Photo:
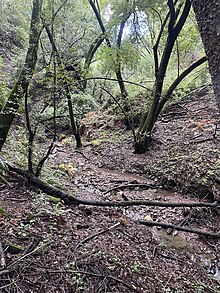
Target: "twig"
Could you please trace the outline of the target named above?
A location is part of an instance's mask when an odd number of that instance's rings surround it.
[[[58,8],[56,12],[55,11],[52,17],[52,21],[54,21],[57,15],[62,8],[68,1],[69,0],[64,0]]]
[[[213,233],[194,228],[182,227],[171,224],[169,224],[162,222],[146,221],[142,220],[134,221],[136,220],[132,221],[146,226],[158,226],[164,228],[170,228],[181,231],[188,232],[188,233],[192,233],[205,236],[217,238],[220,238],[220,231],[216,233]]]
[[[48,270],[45,272],[54,274],[65,273],[78,274],[82,274],[96,277],[106,279],[111,279],[117,282],[122,284],[127,288],[135,292],[140,292],[140,291],[134,288],[130,285],[129,285],[122,280],[118,278],[111,275],[98,274],[90,272],[79,270]]]
[[[55,134],[53,140],[48,148],[48,149],[45,155],[40,159],[36,168],[35,175],[36,173],[36,177],[38,177],[40,174],[42,169],[45,162],[49,157],[53,150],[55,142],[56,136]]]
[[[209,141],[211,141],[215,139],[214,137],[209,137],[211,138],[206,138],[199,140],[195,140],[189,141],[194,144],[199,143],[203,143]]]
[[[118,222],[117,223],[107,228],[96,233],[89,236],[81,241],[76,245],[75,250],[80,246],[85,243],[94,238],[97,236],[101,235],[115,228],[116,227],[117,227],[122,223]]]
[[[173,274],[171,274],[167,281],[162,290],[164,293],[164,291],[167,292],[165,290],[168,285],[170,281],[173,276]]]
[[[24,249],[23,254],[24,255],[34,250],[38,245],[42,239],[42,238],[38,236],[39,237],[33,237],[30,242],[28,246]]]
[[[172,260],[178,262],[176,261],[183,263],[183,260],[179,259],[177,261],[177,258],[167,255],[164,254],[157,251],[157,255],[163,257],[163,258]]]
[[[11,272],[11,269],[6,269],[8,270],[0,270],[0,276],[6,275],[7,274]]]
[[[129,184],[117,186],[110,189],[104,192],[103,195],[104,195],[112,191],[114,191],[120,189],[133,188],[137,187],[141,187],[149,189],[155,189],[160,187],[160,185],[156,185],[141,183],[136,183],[138,184],[134,183],[136,184]]]
[[[214,132],[213,137],[214,138],[216,138],[218,126],[218,123],[216,123]]]
[[[7,198],[7,200],[18,202],[25,202],[29,200],[29,199],[15,198],[9,198],[11,197]]]
[[[1,241],[0,242],[0,262],[1,268],[4,268],[6,265],[5,256]]]
[[[13,261],[6,266],[6,268],[10,268],[11,267],[15,264],[19,262],[24,259],[33,254],[39,250],[40,250],[44,247],[50,243],[45,243],[41,245],[42,246],[37,247],[33,250],[28,253],[27,253],[24,255]],[[0,273],[1,275],[1,270]]]
[[[79,150],[75,150],[75,152],[81,154],[86,160],[90,160],[89,157],[86,156],[83,151]]]
[[[90,80],[104,80],[116,82],[120,81],[124,81],[124,83],[132,84],[143,88],[151,92],[154,92],[154,90],[139,83],[126,80],[117,79],[104,77],[87,77],[89,78],[82,79],[76,82],[82,83],[80,82],[82,82]],[[145,82],[154,83],[154,81],[153,80],[149,80]],[[72,84],[74,85],[78,84],[76,83]]]
[[[0,286],[0,290],[4,289],[11,286],[12,285],[16,283],[16,281],[12,281],[12,282],[1,287]],[[2,292],[2,291],[1,290],[1,292]]]
[[[113,183],[124,183],[129,181],[125,179],[124,179],[112,179],[108,182]]]

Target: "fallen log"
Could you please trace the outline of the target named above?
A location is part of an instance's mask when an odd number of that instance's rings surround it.
[[[28,182],[38,188],[45,193],[51,196],[59,198],[67,205],[74,205],[78,206],[81,205],[85,205],[105,207],[116,207],[143,206],[148,206],[169,207],[199,207],[220,208],[220,202],[169,202],[153,201],[142,199],[131,201],[119,201],[115,202],[109,201],[105,201],[87,200],[78,198],[47,183],[37,177],[32,173],[26,170],[24,170],[4,160],[7,165],[8,165],[9,171],[14,172],[26,178]]]
[[[152,226],[155,226],[167,229],[170,228],[174,230],[182,231],[185,232],[192,233],[204,236],[216,238],[220,238],[220,231],[219,231],[216,233],[214,233],[210,232],[195,228],[190,228],[182,226],[178,226],[173,224],[167,224],[169,223],[151,221],[137,220],[139,221],[133,221],[142,225],[154,227]]]
[[[119,189],[133,189],[137,187],[147,189],[157,189],[161,186],[159,184],[155,184],[141,183],[133,183],[131,184],[125,184],[114,187],[104,192],[103,191],[103,195],[107,195],[106,194]]]
[[[204,207],[215,208],[215,209],[220,207],[220,203],[218,202],[168,202],[152,201],[141,199],[133,201],[121,201],[117,202],[103,201],[97,201],[80,199],[73,196],[68,193],[61,190],[45,182],[37,177],[32,173],[26,170],[24,170],[4,160],[8,167],[9,171],[13,172],[26,178],[28,182],[38,188],[42,191],[51,196],[59,198],[67,205],[85,205],[105,207],[117,207],[140,206],[147,206],[170,207]],[[216,233],[213,233],[194,228],[183,227],[171,224],[160,222],[149,221],[137,220],[138,221],[133,220],[133,222],[148,226],[158,226],[164,228],[171,228],[176,230],[188,232],[210,237],[220,238],[220,231]],[[0,159],[4,159],[1,157],[0,155]]]

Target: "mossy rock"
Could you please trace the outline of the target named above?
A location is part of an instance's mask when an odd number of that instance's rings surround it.
[[[61,201],[61,199],[53,196],[48,196],[48,199],[51,203],[56,204],[60,203]]]
[[[57,182],[57,179],[56,179],[51,178],[47,180],[47,183],[59,189],[64,191],[68,191],[67,188],[65,188],[62,184]]]

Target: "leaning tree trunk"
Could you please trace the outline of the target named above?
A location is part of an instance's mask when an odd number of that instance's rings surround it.
[[[31,23],[30,27],[29,44],[24,65],[14,86],[11,92],[5,105],[0,113],[0,151],[4,144],[8,134],[10,128],[16,113],[24,96],[26,90],[28,86],[30,80],[33,75],[35,68],[37,60],[37,56],[38,46],[40,34],[42,30],[40,26],[40,17],[42,5],[43,0],[33,0],[33,5]]]
[[[220,111],[220,0],[192,0],[193,7],[195,12],[197,21],[204,46],[207,56],[209,66],[209,70],[211,75],[213,87],[219,111]]]
[[[115,72],[120,90],[123,102],[124,102],[124,108],[127,113],[129,109],[130,108],[127,99],[128,101],[128,94],[125,85],[122,75],[120,62],[119,61],[119,65]],[[112,49],[112,45],[108,37],[108,34],[106,30],[102,21],[101,15],[96,7],[95,3],[91,0],[89,0],[89,2],[91,6],[99,24],[101,29],[102,33],[105,37],[106,42],[108,47]],[[118,36],[117,41],[117,47],[120,51],[121,45],[122,36],[124,28],[126,22],[130,16],[130,12],[129,14],[124,16],[122,22],[121,22]]]
[[[135,153],[142,153],[146,152],[151,144],[152,140],[151,133],[157,117],[160,104],[162,98],[161,96],[162,92],[167,69],[169,63],[173,48],[178,36],[184,25],[189,13],[191,6],[190,0],[185,0],[185,4],[181,14],[177,22],[179,11],[175,9],[173,1],[168,1],[168,5],[170,10],[169,14],[170,18],[168,26],[168,34],[167,39],[160,62],[160,66],[158,63],[158,60],[155,60],[156,77],[154,89],[153,99],[148,112],[146,116],[143,120],[139,128],[137,137],[134,145],[135,149]],[[155,51],[154,54],[155,57]]]

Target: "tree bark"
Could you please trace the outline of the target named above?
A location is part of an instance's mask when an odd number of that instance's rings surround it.
[[[10,128],[21,101],[29,84],[29,82],[33,75],[35,68],[37,60],[37,53],[38,49],[39,39],[42,29],[40,26],[40,17],[42,5],[43,0],[33,0],[33,5],[31,23],[30,27],[29,44],[24,65],[20,72],[19,76],[11,92],[5,105],[0,113],[0,150],[1,150],[5,142]]]
[[[207,56],[209,66],[209,70],[211,75],[213,87],[219,112],[220,112],[220,0],[192,0],[193,8],[195,12],[197,21],[201,36]]]
[[[161,94],[163,89],[164,81],[171,54],[176,40],[178,36],[184,25],[189,13],[191,6],[190,0],[185,0],[185,4],[182,12],[180,18],[175,25],[175,21],[180,11],[175,12],[174,5],[172,1],[168,1],[168,5],[170,10],[170,18],[168,26],[168,34],[166,44],[164,48],[162,56],[158,70],[156,76],[153,99],[149,110],[139,128],[137,139],[135,142],[135,153],[142,153],[146,152],[149,148],[152,142],[151,135],[152,130],[156,120],[158,107],[161,99]],[[156,67],[158,61],[155,64]]]
[[[124,107],[127,113],[128,109],[129,111],[129,106],[127,101],[128,97],[128,95],[124,82],[122,75],[120,61],[118,65],[118,67],[115,72],[117,78],[121,93],[122,99],[124,102]],[[107,45],[110,48],[112,48],[112,45],[107,35],[107,33],[101,18],[101,16],[95,4],[92,0],[89,0],[89,2],[91,6],[99,24],[103,35],[104,35]],[[120,51],[121,45],[122,36],[124,28],[126,22],[130,16],[130,14],[129,14],[125,16],[121,23],[117,40],[117,47]]]
[[[15,165],[10,163],[0,156],[0,158],[7,166],[9,171],[14,172],[23,177],[27,179],[29,183],[38,188],[45,193],[51,196],[56,197],[62,200],[67,205],[77,205],[75,206],[84,205],[106,207],[119,207],[140,206],[146,206],[169,207],[200,207],[219,208],[220,204],[218,201],[214,202],[169,202],[153,201],[142,199],[131,201],[103,201],[82,199],[74,196],[51,185],[45,182],[28,171],[20,168]]]

